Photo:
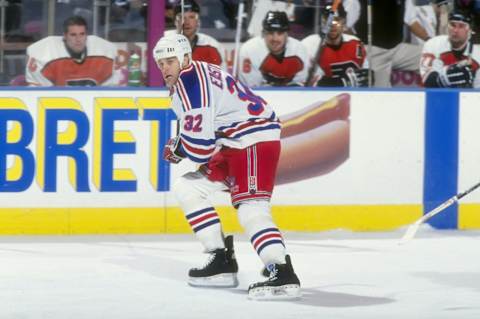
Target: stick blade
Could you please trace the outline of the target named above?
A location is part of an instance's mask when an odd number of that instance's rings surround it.
[[[419,228],[421,224],[419,223],[415,223],[411,225],[410,225],[405,233],[398,243],[401,245],[402,245],[413,239]]]

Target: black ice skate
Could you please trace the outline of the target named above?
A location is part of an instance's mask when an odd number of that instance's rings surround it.
[[[264,300],[287,299],[293,299],[301,297],[300,282],[293,269],[289,255],[286,255],[286,264],[275,264],[269,265],[270,276],[268,280],[250,285],[248,291],[248,295],[249,299]]]
[[[235,258],[233,246],[233,236],[227,236],[225,239],[225,249],[217,249],[211,252],[207,262],[203,268],[192,268],[189,272],[189,279],[188,284],[197,287],[237,287],[238,285],[237,275],[238,269],[238,265]]]

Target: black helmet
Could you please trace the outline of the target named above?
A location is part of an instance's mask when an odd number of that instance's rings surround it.
[[[265,31],[279,31],[284,32],[289,30],[289,21],[287,16],[285,12],[281,11],[268,11],[264,19],[262,24],[264,32]]]
[[[471,23],[471,17],[469,13],[459,10],[453,10],[449,15],[448,20],[451,21],[456,21],[463,22],[469,24]]]
[[[184,12],[193,12],[200,13],[200,8],[198,4],[193,0],[184,0]],[[181,2],[180,2],[175,6],[174,11],[175,15],[179,14],[182,10],[181,6]]]

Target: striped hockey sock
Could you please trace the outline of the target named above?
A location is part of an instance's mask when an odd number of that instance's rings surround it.
[[[271,227],[262,229],[254,234],[251,238],[251,242],[253,246],[257,253],[264,263],[266,265],[270,263],[285,263],[285,247],[282,236],[278,228],[274,227]]]
[[[186,218],[195,234],[205,248],[206,251],[212,251],[219,248],[224,248],[224,243],[223,243],[221,226],[219,217],[217,213],[213,207],[209,207],[201,209],[186,214]]]

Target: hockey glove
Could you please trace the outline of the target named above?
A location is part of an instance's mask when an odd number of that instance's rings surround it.
[[[344,74],[342,78],[343,83],[345,87],[366,87],[368,86],[369,78],[369,70],[367,69],[347,69]]]
[[[176,164],[178,163],[185,158],[185,156],[181,150],[181,141],[179,136],[175,136],[177,137],[170,138],[167,142],[164,148],[163,153],[163,159],[171,163]]]
[[[473,88],[473,74],[470,65],[453,64],[445,67],[440,71],[437,80],[439,87],[460,88]]]

